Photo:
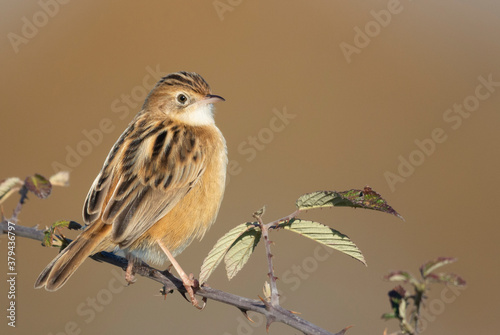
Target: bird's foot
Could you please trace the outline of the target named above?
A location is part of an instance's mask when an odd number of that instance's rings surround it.
[[[206,305],[206,301],[207,300],[203,299],[203,304],[201,307],[195,296],[196,291],[200,289],[199,283],[197,279],[195,279],[193,274],[190,274],[189,277],[185,276],[181,276],[183,281],[183,284],[190,298],[192,305],[198,309],[202,310],[205,306]]]
[[[134,269],[134,264],[132,260],[129,260],[125,274],[125,279],[128,284],[129,285],[135,283],[136,279],[134,275],[135,274]]]

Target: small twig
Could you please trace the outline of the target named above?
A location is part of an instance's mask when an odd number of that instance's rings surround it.
[[[13,216],[8,220],[16,224],[18,221],[18,217],[20,213],[25,201],[27,198],[28,189],[27,188],[24,184],[23,186],[19,192],[21,196],[19,201],[13,212]]]
[[[299,209],[289,215],[286,216],[269,223],[266,224],[266,226],[270,229],[276,229],[279,224],[285,222],[286,222],[297,217],[297,216],[303,211]]]
[[[301,211],[300,209],[287,216],[284,217],[266,224],[263,223],[262,218],[265,210],[265,206],[261,209],[252,215],[256,218],[261,229],[264,240],[268,266],[268,274],[270,281],[270,289],[271,293],[270,302],[261,298],[265,305],[268,311],[274,311],[278,312],[284,309],[280,306],[279,299],[279,295],[276,281],[278,278],[274,275],[273,256],[271,252],[271,244],[272,242],[269,237],[269,229],[277,229],[280,223],[287,222],[297,216]],[[274,315],[266,316],[267,320],[266,329],[268,331],[271,324],[277,320]],[[290,311],[286,311],[293,315]]]
[[[420,314],[423,301],[425,297],[424,295],[426,290],[426,287],[425,282],[422,287],[419,287],[423,289],[421,290],[415,290],[415,300],[414,298],[415,309],[413,317],[412,317],[414,325],[412,328],[410,324],[410,328],[409,331],[413,333],[411,334],[417,335],[420,333],[419,330],[419,326]]]
[[[271,250],[271,242],[269,238],[269,226],[264,224],[263,223],[261,216],[256,216],[260,226],[265,243],[265,248],[267,257],[268,265],[268,275],[270,279],[271,299],[271,306],[275,307],[279,306],[279,296],[277,288],[276,280],[277,278],[274,274],[274,269]]]
[[[44,236],[44,231],[33,228],[27,227],[20,225],[16,224],[15,227],[15,232],[16,236],[24,237],[36,240],[43,241],[45,234]],[[8,230],[8,222],[14,223],[16,223],[11,220],[4,219],[0,224],[0,230],[1,234],[7,234]]]

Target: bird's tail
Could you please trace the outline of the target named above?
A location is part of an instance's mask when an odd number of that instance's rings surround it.
[[[62,287],[65,283],[89,255],[102,250],[95,250],[96,248],[108,234],[112,226],[101,222],[95,222],[90,226],[74,240],[48,264],[39,276],[34,286],[36,288],[46,287],[44,288],[49,291],[55,291]]]

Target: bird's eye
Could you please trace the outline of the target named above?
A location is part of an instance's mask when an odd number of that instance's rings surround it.
[[[177,95],[177,100],[179,104],[184,105],[187,103],[188,99],[186,95],[182,93],[181,93]]]

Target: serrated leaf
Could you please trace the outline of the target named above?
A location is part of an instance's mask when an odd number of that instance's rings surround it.
[[[318,208],[332,207],[336,206],[341,207],[348,207],[370,209],[380,211],[394,215],[404,220],[401,215],[394,210],[380,195],[368,186],[367,186],[362,190],[354,189],[340,192],[334,191],[319,191],[302,195],[296,202],[296,206],[301,210],[306,210]]]
[[[422,277],[426,278],[430,273],[436,269],[445,265],[453,263],[457,261],[457,259],[456,258],[448,257],[439,257],[436,259],[428,262],[424,264],[420,267],[420,270]]]
[[[451,273],[439,273],[437,274],[431,273],[426,277],[429,279],[436,282],[454,285],[457,286],[466,286],[466,282],[461,276]]]
[[[65,187],[69,186],[69,175],[70,177],[69,171],[60,171],[50,177],[49,179],[50,183],[54,186],[61,186]]]
[[[7,198],[22,187],[23,183],[19,178],[15,177],[11,177],[1,181],[0,184],[0,204],[4,202]]]
[[[249,229],[251,229],[258,224],[255,222],[247,222],[237,226],[231,230],[218,240],[212,249],[204,260],[201,268],[199,281],[201,285],[206,282],[209,277],[224,258],[226,254],[236,240],[244,233]]]
[[[341,206],[341,204],[344,200],[337,192],[333,191],[315,191],[317,192],[308,193],[303,195],[299,197],[296,203],[297,208],[301,210],[307,210],[311,209],[337,206]]]
[[[254,227],[247,230],[240,235],[230,247],[225,256],[224,259],[226,266],[226,270],[228,279],[231,280],[244,266],[247,262],[256,246],[260,240],[262,233],[259,227]]]
[[[35,175],[27,177],[25,180],[25,184],[28,190],[32,192],[38,197],[42,199],[43,199],[47,198],[50,194],[51,192],[52,186],[49,180],[48,180],[44,177],[38,174],[35,174]]]
[[[302,235],[322,244],[346,254],[361,262],[366,265],[366,262],[362,253],[356,245],[350,240],[348,236],[343,234],[336,230],[317,222],[298,219],[292,219],[292,220],[279,224],[279,227]]]

